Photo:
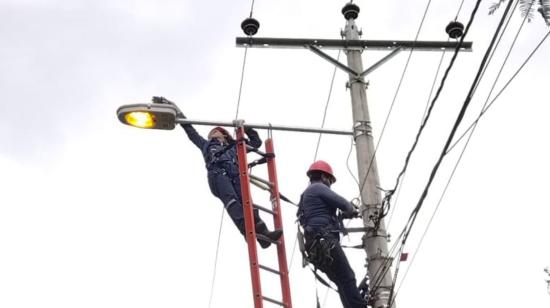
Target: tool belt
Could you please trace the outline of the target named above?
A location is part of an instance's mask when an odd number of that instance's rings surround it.
[[[331,253],[332,249],[336,246],[337,240],[334,236],[320,235],[316,235],[311,243],[306,243],[306,247],[309,261],[317,267],[317,268],[322,269],[328,268],[332,264],[333,260]]]
[[[300,229],[298,233],[300,248],[304,260],[302,265],[305,266],[309,263],[312,263],[316,268],[323,269],[327,268],[332,264],[333,260],[331,253],[332,249],[338,244],[338,236],[334,234],[330,231],[310,232],[307,227],[303,234]]]

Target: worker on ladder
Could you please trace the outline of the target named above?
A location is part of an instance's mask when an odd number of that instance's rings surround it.
[[[344,308],[362,308],[366,307],[356,283],[355,275],[339,242],[340,224],[337,215],[337,209],[341,210],[344,218],[351,218],[358,217],[358,211],[353,204],[334,192],[329,188],[336,180],[330,165],[324,161],[318,160],[311,165],[307,172],[311,184],[302,193],[297,214],[300,224],[304,231],[306,259],[318,269],[325,273],[329,279],[336,284],[341,301]]]
[[[229,133],[228,131],[221,127],[216,127],[211,130],[208,135],[208,139],[203,138],[194,128],[191,124],[181,124],[190,140],[200,149],[204,158],[207,171],[209,187],[213,195],[220,199],[229,215],[241,234],[245,235],[245,224],[244,219],[239,171],[236,148],[236,142]],[[281,230],[270,231],[265,223],[260,217],[257,209],[254,209],[255,230],[259,244],[262,248],[266,248],[279,239],[282,234]],[[257,132],[251,128],[246,128],[245,131],[248,137],[247,144],[254,148],[261,147],[262,141]],[[185,117],[178,108],[178,116]]]

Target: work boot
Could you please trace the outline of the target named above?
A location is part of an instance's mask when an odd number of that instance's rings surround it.
[[[272,231],[269,231],[264,234],[266,236],[273,241],[278,241],[281,236],[282,236],[283,232],[282,230],[276,230]]]
[[[263,249],[268,248],[271,244],[272,242],[276,242],[282,235],[282,230],[279,230],[269,231],[267,227],[264,222],[260,222],[256,224],[256,235],[258,242]]]

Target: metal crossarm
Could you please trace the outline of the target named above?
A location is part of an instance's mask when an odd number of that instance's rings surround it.
[[[278,187],[275,163],[275,158],[272,138],[265,140],[266,152],[263,156],[267,159],[267,164],[269,177],[268,181],[261,179],[250,174],[247,159],[247,147],[245,139],[244,127],[237,127],[237,151],[239,167],[243,210],[245,221],[245,235],[247,242],[253,294],[254,308],[263,308],[263,301],[274,303],[286,308],[292,308],[290,290],[288,267],[286,257],[284,234],[276,241],[271,240],[262,235],[256,234],[255,228],[254,213],[255,208],[271,214],[272,215],[275,229],[282,230],[282,221],[280,205],[280,196]],[[272,268],[259,264],[256,242],[256,238],[272,243],[277,246],[278,264],[278,269]],[[282,301],[272,299],[263,295],[261,285],[260,269],[279,275],[280,281]],[[265,208],[254,204],[252,200],[250,184],[261,184],[266,190],[270,192],[271,209]]]

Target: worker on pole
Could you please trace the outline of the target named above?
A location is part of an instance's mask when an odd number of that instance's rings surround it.
[[[325,273],[329,279],[336,284],[341,301],[344,308],[363,308],[367,306],[362,298],[356,283],[355,275],[340,244],[340,222],[337,216],[337,210],[342,211],[342,217],[348,219],[358,217],[358,211],[353,204],[334,192],[329,188],[336,180],[330,165],[324,161],[320,160],[313,163],[307,171],[310,183],[301,196],[297,216],[304,231],[305,247],[307,258],[315,267]]]

